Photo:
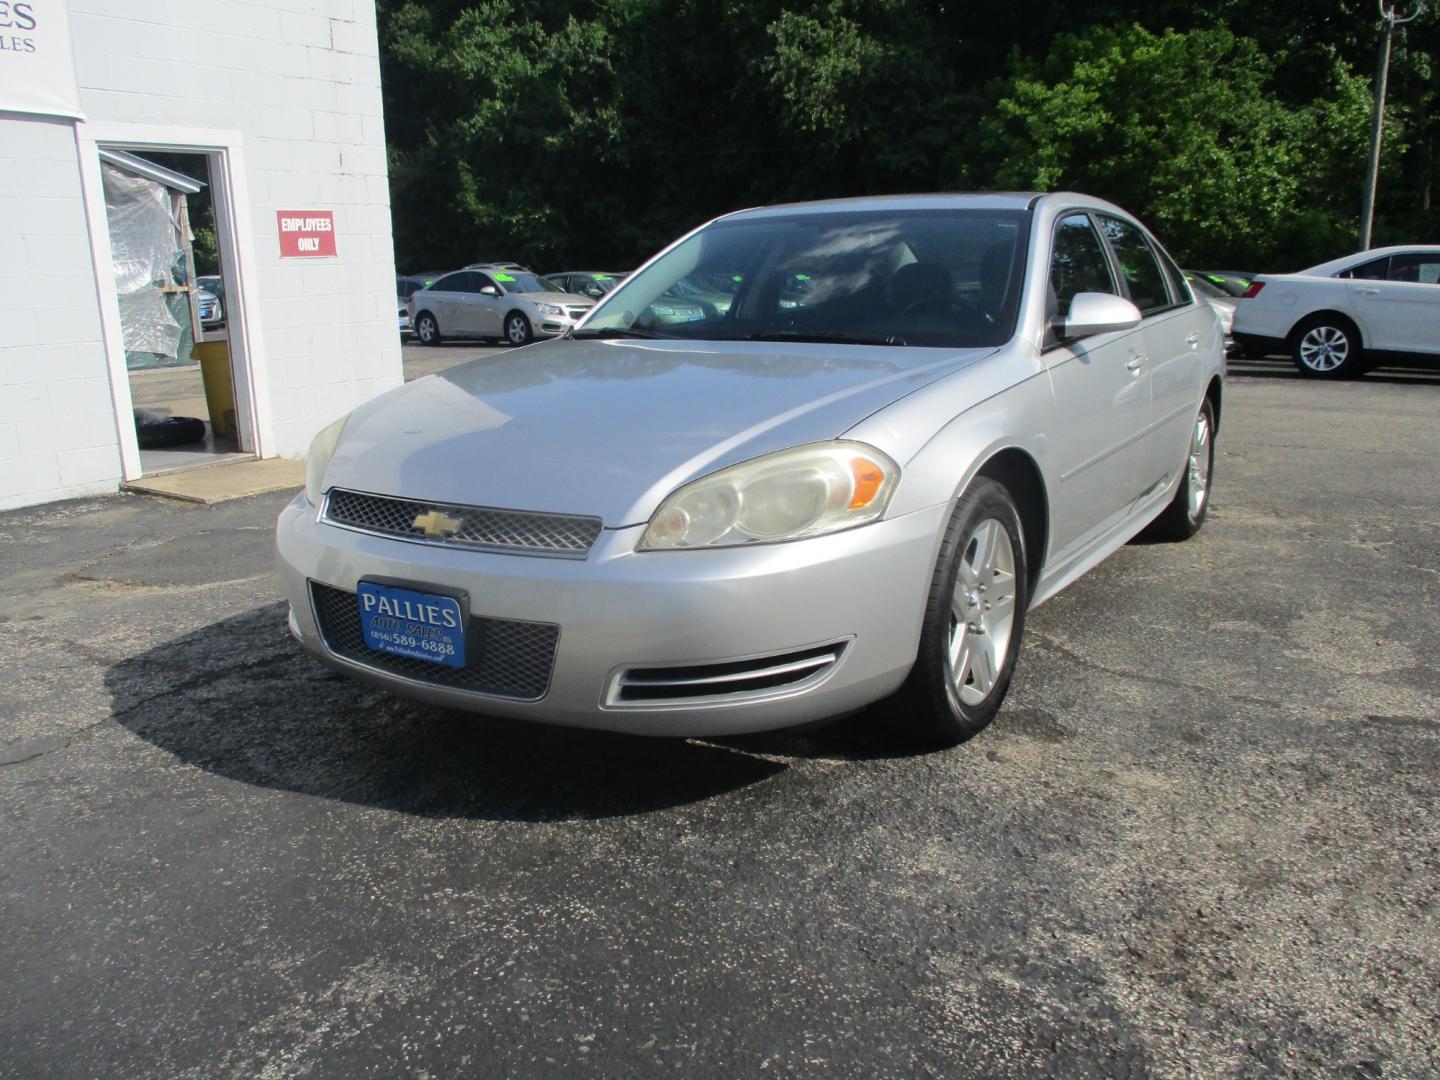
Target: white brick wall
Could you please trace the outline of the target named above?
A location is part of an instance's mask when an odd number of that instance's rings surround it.
[[[108,386],[95,280],[71,123],[6,114],[0,120],[0,325],[0,509],[115,489],[121,473],[113,406]]]
[[[236,130],[244,139],[253,251],[269,391],[270,449],[283,456],[301,456],[316,431],[356,405],[402,380],[391,280],[394,274],[374,7],[364,0],[69,0],[82,106],[90,121]],[[114,488],[121,473],[73,135],[69,124],[0,113],[0,407],[0,508]],[[278,209],[334,209],[338,258],[312,261],[279,259],[275,220]]]

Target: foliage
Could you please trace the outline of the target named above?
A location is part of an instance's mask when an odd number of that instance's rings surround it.
[[[984,161],[995,162],[995,179],[1001,187],[1047,190],[1070,187],[1106,197],[1140,214],[1190,262],[1218,265],[1253,260],[1266,267],[1293,261],[1292,269],[1331,257],[1349,242],[1368,134],[1369,100],[1362,82],[1332,62],[1328,94],[1299,107],[1288,106],[1271,90],[1275,64],[1254,43],[1223,28],[1154,34],[1134,24],[1124,29],[1099,28],[1083,36],[1061,36],[1041,62],[1018,59],[979,144]],[[1317,189],[1317,175],[1333,182]]]
[[[519,258],[545,270],[567,265],[625,269],[683,231],[720,212],[758,203],[899,191],[1073,187],[1110,197],[1148,220],[1181,260],[1291,269],[1354,247],[1367,142],[1376,24],[1370,0],[1299,0],[1257,8],[1246,0],[1215,0],[1203,6],[1168,0],[1093,0],[1079,24],[1070,5],[1037,5],[1020,15],[1010,0],[829,0],[803,5],[777,0],[444,0],[381,0],[379,14],[397,256],[405,269],[439,269],[482,258]],[[1376,239],[1434,239],[1437,227],[1429,196],[1440,168],[1436,54],[1440,14],[1430,12],[1397,39]]]

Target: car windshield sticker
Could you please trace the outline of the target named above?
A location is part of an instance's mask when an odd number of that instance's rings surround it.
[[[494,275],[497,281],[512,283],[516,280],[513,276],[503,273],[497,273]]]

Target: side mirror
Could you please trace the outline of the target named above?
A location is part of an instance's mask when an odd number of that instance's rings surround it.
[[[484,285],[479,290],[482,295],[493,297],[498,297],[500,294],[497,287],[493,285]]]
[[[1142,321],[1142,314],[1134,304],[1124,298],[1110,294],[1089,292],[1075,294],[1071,301],[1068,316],[1055,322],[1056,332],[1063,341],[1091,335],[1133,329]]]

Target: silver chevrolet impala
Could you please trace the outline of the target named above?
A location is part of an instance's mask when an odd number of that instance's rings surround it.
[[[309,453],[307,489],[280,516],[276,536],[291,633],[318,658],[365,681],[442,705],[563,724],[657,735],[709,735],[793,726],[880,702],[877,714],[937,744],[957,743],[982,729],[1001,706],[1019,653],[1026,614],[1144,529],[1173,540],[1192,536],[1206,520],[1224,375],[1220,323],[1151,234],[1122,209],[1082,194],[892,196],[772,207],[723,216],[678,240],[629,277],[564,338],[466,364],[382,395],[320,432]],[[669,299],[690,283],[727,282],[728,301],[677,321]]]

